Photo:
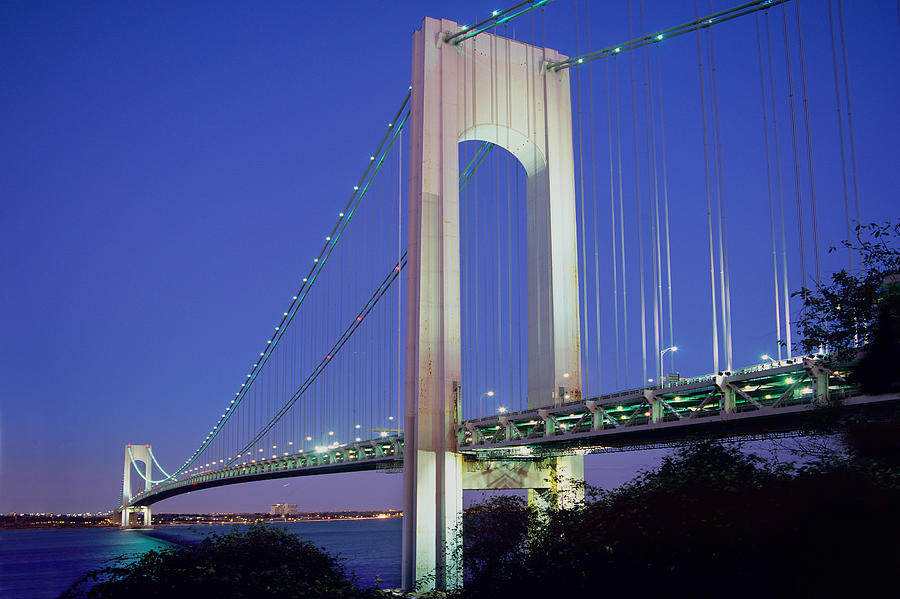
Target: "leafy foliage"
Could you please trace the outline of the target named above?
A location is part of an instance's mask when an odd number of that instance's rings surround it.
[[[457,596],[472,598],[559,592],[571,596],[720,596],[755,597],[787,594],[832,596],[841,589],[864,595],[865,588],[889,581],[900,560],[894,541],[900,529],[895,507],[900,503],[900,490],[895,479],[874,477],[871,471],[843,463],[820,463],[798,468],[764,460],[716,442],[704,441],[682,448],[626,485],[611,491],[594,491],[581,507],[538,514],[519,500],[491,500],[466,514],[466,550],[477,550],[477,557],[467,560],[467,585]],[[835,577],[836,562],[847,576]],[[851,573],[865,573],[864,581]]]
[[[113,565],[87,573],[63,594],[61,598],[120,598],[138,599],[187,597],[246,598],[332,598],[361,599],[381,596],[376,590],[358,588],[355,580],[348,576],[341,562],[310,543],[280,529],[259,523],[222,535],[211,535],[195,546],[169,548],[159,551],[149,551],[133,562],[122,557]]]
[[[900,219],[895,223],[857,225],[855,240],[843,240],[841,247],[859,257],[860,267],[858,272],[851,273],[844,269],[831,275],[831,284],[820,284],[814,289],[804,288],[793,294],[802,298],[803,306],[798,324],[801,337],[798,347],[803,353],[817,353],[823,347],[837,362],[847,362],[856,358],[858,351],[876,341],[878,331],[888,327],[896,328],[899,314],[887,315],[889,321],[885,322],[885,305],[890,302],[881,297],[881,288],[886,275],[900,271],[900,250],[893,246],[900,238]],[[828,251],[835,252],[841,248],[833,247]],[[895,299],[893,309],[897,308]]]

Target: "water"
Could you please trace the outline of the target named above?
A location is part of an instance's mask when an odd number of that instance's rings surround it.
[[[211,532],[223,534],[231,530],[230,526],[155,527],[151,530],[127,530],[98,528],[70,529],[0,530],[0,596],[4,599],[39,599],[56,597],[81,575],[87,571],[101,566],[108,560],[123,554],[139,554],[149,550],[171,546],[172,542],[194,542]],[[397,587],[400,583],[400,550],[401,518],[377,520],[349,520],[276,524],[345,559],[348,570],[354,572],[363,586],[372,586],[377,575],[383,580],[381,587]]]

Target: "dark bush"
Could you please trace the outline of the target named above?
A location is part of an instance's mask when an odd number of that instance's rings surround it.
[[[224,599],[253,598],[345,598],[350,599],[379,597],[378,592],[370,589],[360,589],[353,578],[348,576],[342,563],[311,543],[283,530],[261,524],[255,524],[224,535],[211,535],[195,546],[169,548],[159,551],[150,551],[135,560],[120,558],[115,564],[86,574],[63,594],[62,598],[122,598],[137,599],[190,597],[195,598],[212,597]]]
[[[701,442],[682,449],[664,459],[662,465],[616,490],[595,492],[580,508],[537,514],[523,506],[491,500],[466,515],[466,547],[478,553],[466,560],[468,583],[459,596],[478,598],[502,593],[529,596],[557,593],[573,596],[761,597],[766,596],[833,596],[839,592],[862,596],[890,582],[900,563],[898,546],[900,493],[895,478],[847,463],[822,464],[799,468],[774,464],[717,442]]]

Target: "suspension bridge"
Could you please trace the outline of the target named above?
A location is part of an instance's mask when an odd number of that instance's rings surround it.
[[[574,2],[574,43],[565,55],[549,47],[541,21],[546,10],[570,10],[544,0],[521,2],[470,26],[427,17],[412,37],[412,82],[345,199],[335,202],[334,218],[280,314],[194,451],[170,473],[159,464],[150,445],[126,445],[121,513],[123,527],[135,512],[150,524],[151,504],[185,492],[264,479],[403,467],[403,585],[445,589],[461,585],[460,565],[454,562],[464,489],[527,489],[530,503],[577,502],[585,454],[666,445],[699,435],[752,438],[796,433],[810,409],[836,398],[848,409],[869,409],[898,398],[864,396],[820,355],[795,355],[792,322],[798,307],[790,291],[817,284],[830,264],[818,227],[835,222],[848,238],[861,210],[842,2],[752,1],[725,9],[687,7],[683,20],[665,29],[646,30],[643,3],[629,10],[628,39],[595,41],[591,36],[592,6]],[[803,46],[806,20],[827,24],[826,54]],[[752,123],[751,136],[728,120],[734,106]],[[721,46],[742,47],[740,64],[723,64]],[[859,258],[850,251],[837,267],[859,268]],[[144,480],[143,491],[132,492],[132,473]]]

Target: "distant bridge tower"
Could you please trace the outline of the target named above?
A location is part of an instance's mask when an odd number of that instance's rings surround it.
[[[122,502],[121,519],[121,527],[129,527],[129,514],[136,511],[143,515],[143,524],[148,527],[151,523],[151,511],[150,506],[130,507],[129,505],[133,496],[131,483],[132,465],[136,468],[138,462],[143,464],[144,491],[149,490],[151,486],[152,474],[152,450],[150,445],[143,445],[127,444],[125,449]]]
[[[543,65],[567,58],[554,51],[483,33],[456,46],[443,40],[461,29],[456,22],[426,18],[413,38],[413,48],[408,256],[408,291],[404,460],[403,586],[410,590],[419,580],[439,590],[461,585],[461,566],[453,558],[457,551],[455,531],[461,529],[462,489],[491,487],[489,472],[470,477],[456,445],[461,383],[459,168],[458,142],[471,140],[487,141],[505,148],[521,162],[527,175],[527,213],[528,407],[536,408],[581,397],[578,287],[574,169],[569,71],[546,72]],[[583,479],[582,455],[544,462],[536,468]],[[524,474],[518,488],[549,488],[549,483],[535,484]],[[529,491],[530,500],[540,499],[538,492]]]

